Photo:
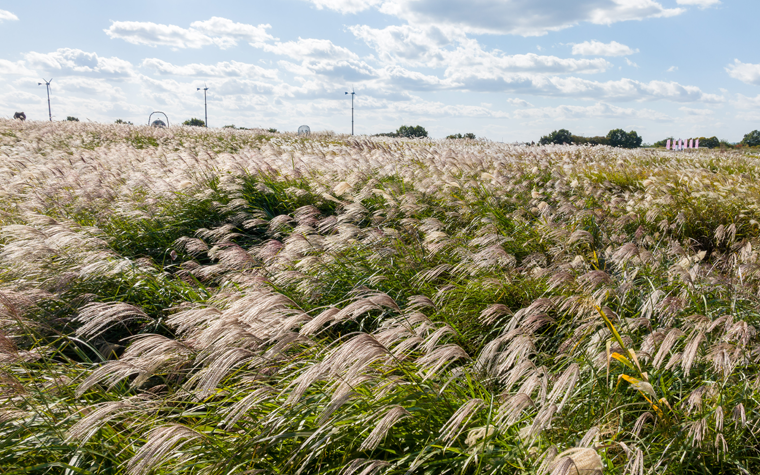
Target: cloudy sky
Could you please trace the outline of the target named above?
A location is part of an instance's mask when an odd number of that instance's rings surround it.
[[[46,0],[24,2],[0,0],[0,117],[23,111],[33,120],[47,120],[45,88],[37,85],[41,78],[52,78],[52,105],[54,120],[71,116],[107,123],[119,118],[143,124],[152,110],[165,111],[172,122],[203,116],[203,97],[196,87],[209,86],[209,126],[235,125],[293,130],[306,123],[314,130],[350,131],[350,97],[343,92],[356,90],[356,134],[369,134],[394,130],[401,125],[424,125],[434,138],[465,131],[497,141],[530,141],[561,127],[583,135],[602,135],[612,128],[635,129],[649,143],[667,136],[715,135],[733,142],[760,126],[760,53],[756,21],[760,16],[760,2],[753,0],[315,0],[240,1],[132,0],[125,2]]]

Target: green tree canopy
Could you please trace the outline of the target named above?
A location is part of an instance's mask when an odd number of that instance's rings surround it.
[[[72,121],[79,122],[79,119],[75,117],[71,116],[67,116],[66,121]]]
[[[571,142],[575,144],[601,145],[608,145],[608,139],[604,136],[585,137],[581,136],[573,135],[571,137]]]
[[[754,130],[743,137],[741,144],[745,146],[752,146],[750,147],[760,146],[760,131]]]
[[[569,144],[573,142],[572,135],[568,130],[564,129],[554,130],[551,134],[541,137],[539,142],[541,145],[554,144]]]
[[[204,127],[206,123],[202,120],[197,118],[192,118],[183,122],[183,125],[192,126]]]
[[[448,139],[469,139],[473,140],[476,139],[476,135],[473,133],[466,133],[464,134],[458,133],[454,134],[453,134],[446,137]]]
[[[717,137],[713,136],[708,138],[704,137],[698,137],[700,148],[720,148],[720,141]]]
[[[636,131],[627,132],[622,129],[614,129],[609,131],[607,135],[608,145],[615,147],[626,148],[637,148],[641,146],[642,138],[638,136]]]
[[[399,137],[416,138],[428,137],[428,133],[425,128],[419,125],[415,126],[409,126],[403,125],[395,132]]]

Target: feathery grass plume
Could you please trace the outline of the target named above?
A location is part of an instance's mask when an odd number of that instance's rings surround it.
[[[580,366],[576,363],[574,363],[569,366],[555,382],[551,392],[548,394],[548,401],[554,403],[558,401],[561,396],[563,396],[557,410],[561,411],[567,401],[570,397],[580,376]]]
[[[694,447],[701,447],[702,442],[705,436],[707,429],[707,423],[706,418],[698,419],[697,420],[686,423],[686,427],[688,430],[688,438],[691,439],[691,445]]]
[[[516,423],[522,416],[524,410],[530,407],[535,407],[535,404],[529,395],[524,393],[517,393],[517,394],[508,398],[505,403],[499,407],[497,415],[495,419],[500,427],[510,426]]]
[[[640,448],[636,448],[634,452],[632,457],[629,455],[628,460],[624,470],[624,475],[644,475],[645,471],[644,464],[644,456],[643,452]]]
[[[407,410],[400,406],[391,406],[377,422],[374,428],[360,446],[359,450],[366,451],[371,451],[376,449],[383,440],[392,426],[402,419],[412,416]]]
[[[419,374],[424,375],[423,382],[437,375],[442,370],[446,368],[458,359],[469,359],[469,355],[459,346],[455,344],[450,344],[438,347],[432,351],[417,359],[416,362],[420,369]]]
[[[251,408],[262,402],[270,399],[274,397],[274,389],[268,386],[262,386],[257,388],[241,399],[226,411],[226,416],[223,422],[227,430],[231,430],[248,412]]]
[[[652,361],[652,365],[655,369],[659,369],[659,368],[677,341],[677,339],[685,334],[678,328],[669,329]]]
[[[555,460],[559,452],[556,447],[556,446],[552,445],[538,458],[541,462],[537,469],[537,475],[545,475],[551,470],[550,468]]]
[[[87,305],[80,310],[78,316],[73,320],[82,324],[76,331],[77,335],[87,338],[91,338],[102,334],[115,325],[122,324],[131,320],[153,320],[139,308],[129,304],[118,302],[109,302],[107,303],[92,303]]]
[[[551,469],[551,475],[602,475],[604,466],[601,458],[595,449],[591,448],[576,447],[567,450],[557,455]]]
[[[157,427],[148,432],[146,441],[129,461],[127,465],[127,470],[130,475],[145,475],[165,461],[170,452],[176,452],[188,444],[193,442],[203,437],[203,435],[183,425],[177,424],[168,425]]]
[[[688,376],[693,365],[696,359],[699,346],[705,338],[705,334],[700,331],[693,336],[686,345],[684,349],[681,364],[685,374]]]
[[[149,399],[144,395],[137,395],[122,400],[110,401],[86,408],[89,412],[72,426],[68,431],[67,441],[76,440],[83,444],[91,438],[104,426],[116,418],[129,414],[137,414],[152,410],[160,405],[159,401]]]
[[[520,438],[531,443],[532,443],[537,436],[541,434],[542,431],[550,425],[552,420],[558,409],[555,403],[541,408],[534,419],[532,424],[520,430]]]
[[[632,433],[637,437],[639,437],[642,429],[645,423],[649,421],[655,422],[655,416],[650,412],[644,412],[637,418],[632,430]]]
[[[579,443],[579,447],[591,447],[594,442],[597,438],[599,433],[599,428],[595,426],[587,431]]]
[[[445,424],[440,428],[440,436],[445,443],[448,448],[462,432],[472,418],[481,408],[485,406],[485,403],[482,399],[476,398],[468,401],[458,408]]]
[[[500,318],[507,315],[511,315],[512,313],[509,308],[505,305],[501,304],[492,304],[487,307],[480,313],[479,317],[480,321],[487,325],[493,324]]]
[[[737,425],[741,424],[742,427],[746,427],[747,423],[746,412],[743,403],[739,402],[732,411],[732,419],[735,423]]]
[[[390,465],[388,462],[377,460],[355,459],[345,466],[339,475],[374,475],[384,468]],[[357,471],[361,469],[361,472]]]

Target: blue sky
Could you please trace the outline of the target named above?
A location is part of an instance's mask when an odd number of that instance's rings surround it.
[[[708,135],[738,142],[746,132],[760,128],[760,51],[757,47],[756,19],[760,17],[760,1],[713,0],[412,0],[150,1],[133,0],[128,2],[64,1],[0,2],[0,82],[0,117],[23,110],[31,120],[47,119],[45,88],[37,85],[41,77],[52,78],[53,119],[71,116],[108,123],[118,118],[144,124],[151,110],[165,110],[172,122],[203,116],[203,98],[197,86],[209,85],[209,126],[235,125],[293,130],[306,123],[314,130],[350,131],[350,99],[343,93],[353,87],[356,92],[356,134],[388,132],[402,125],[424,125],[434,138],[465,131],[497,141],[530,141],[560,127],[582,135],[602,135],[612,128],[636,129],[647,143],[672,135],[678,137]]]

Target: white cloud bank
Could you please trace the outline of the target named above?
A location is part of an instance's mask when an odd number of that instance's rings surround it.
[[[627,56],[637,53],[638,51],[615,41],[608,43],[604,43],[594,40],[592,41],[587,41],[582,43],[574,44],[572,50],[572,55],[603,56]]]
[[[17,21],[19,20],[17,16],[11,12],[9,11],[4,10],[0,10],[0,22],[7,21]]]
[[[747,84],[756,85],[760,85],[760,64],[743,63],[736,58],[733,63],[726,67],[726,70],[731,77],[739,80]]]
[[[104,30],[110,38],[118,38],[137,45],[145,45],[153,47],[161,45],[179,49],[190,48],[199,48],[210,45],[215,45],[222,49],[230,48],[237,45],[239,41],[258,43],[275,39],[265,31],[272,27],[266,23],[258,26],[234,22],[225,18],[213,17],[209,20],[192,22],[188,29],[175,25],[160,24],[149,22],[127,21],[114,21],[108,29]]]
[[[676,3],[680,5],[697,6],[701,8],[705,8],[711,6],[721,4],[721,0],[677,0]]]
[[[571,2],[566,0],[472,0],[465,2],[458,0],[308,0],[318,8],[327,8],[344,13],[355,13],[375,6],[382,12],[402,19],[413,25],[433,25],[454,27],[468,33],[487,34],[512,34],[526,36],[538,36],[584,23],[607,25],[619,22],[678,15],[685,10],[678,8],[667,8],[655,0],[576,0]]]

